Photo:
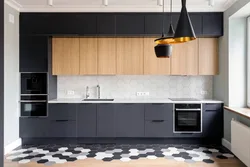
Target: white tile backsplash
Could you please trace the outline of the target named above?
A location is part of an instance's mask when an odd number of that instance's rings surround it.
[[[58,76],[58,98],[85,98],[86,86],[90,86],[89,87],[90,98],[97,98],[97,90],[96,86],[99,84],[101,88],[101,98],[143,98],[140,96],[136,97],[136,92],[148,92],[151,94],[145,98],[186,98],[193,97],[191,98],[209,99],[213,99],[213,76],[142,76],[134,75],[132,76]],[[76,93],[73,95],[67,95],[67,90],[71,90]]]

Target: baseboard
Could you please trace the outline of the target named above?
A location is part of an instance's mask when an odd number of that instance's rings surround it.
[[[231,143],[224,138],[222,140],[222,145],[227,148],[227,149],[231,151]]]
[[[19,139],[18,139],[15,141],[11,143],[4,147],[4,153],[5,155],[9,153],[15,149],[16,148],[22,145],[22,141],[20,137]]]

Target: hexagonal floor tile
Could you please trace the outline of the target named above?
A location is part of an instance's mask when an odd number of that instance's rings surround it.
[[[208,163],[214,163],[214,161],[210,159],[204,159],[203,162]]]
[[[131,161],[131,159],[127,157],[124,157],[120,159],[122,162],[126,162]]]
[[[145,158],[149,159],[154,160],[152,159],[157,159],[157,157],[153,155],[149,155]]]

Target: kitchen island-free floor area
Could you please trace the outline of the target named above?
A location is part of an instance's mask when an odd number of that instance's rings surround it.
[[[13,151],[5,157],[5,167],[37,167],[42,166],[65,167],[81,167],[85,166],[96,167],[100,166],[105,167],[150,167],[155,166],[159,167],[163,166],[180,167],[207,167],[205,166],[214,167],[245,167],[233,154],[222,146],[210,145],[191,145],[151,144],[93,144],[71,145],[54,145],[29,145],[23,146]]]

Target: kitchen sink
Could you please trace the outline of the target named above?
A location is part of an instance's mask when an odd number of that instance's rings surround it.
[[[83,101],[114,101],[114,99],[83,99]]]

